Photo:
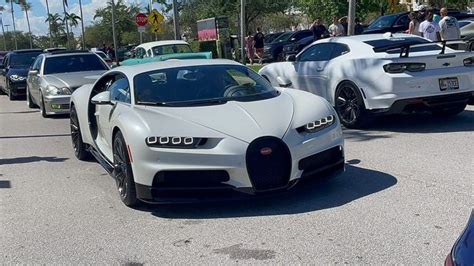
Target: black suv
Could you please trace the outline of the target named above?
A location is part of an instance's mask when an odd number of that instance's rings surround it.
[[[283,54],[285,59],[286,59],[291,55],[295,55],[302,51],[303,49],[314,41],[314,38],[311,34],[311,36],[304,38],[294,43],[288,44],[283,47]]]
[[[38,55],[44,52],[39,49],[26,49],[24,50],[17,50],[10,52],[4,57],[3,62],[0,66],[0,89],[8,95],[10,100],[13,100],[20,96],[26,96],[26,81],[29,69],[31,65],[35,60]]]
[[[264,50],[264,61],[283,61],[285,60],[283,52],[283,47],[286,45],[295,43],[306,37],[312,36],[312,32],[309,30],[300,30],[302,31],[290,32],[286,32],[281,35],[277,38],[271,43],[265,45]]]
[[[408,16],[410,12],[404,12],[400,13],[381,16],[379,17],[369,25],[367,29],[364,30],[363,34],[381,33],[392,32],[392,33],[405,32],[409,27],[410,20]],[[464,19],[470,19],[474,18],[474,14],[470,14],[462,12],[455,10],[448,10],[448,15],[453,17],[459,20]],[[439,11],[435,10],[435,13],[439,15]]]

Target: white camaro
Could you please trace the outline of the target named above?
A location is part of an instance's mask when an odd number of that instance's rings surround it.
[[[169,60],[169,61],[118,67],[106,73],[92,85],[86,85],[76,90],[71,97],[71,135],[76,157],[83,159],[92,154],[116,180],[121,199],[128,207],[137,204],[139,200],[149,202],[186,202],[209,196],[231,197],[289,189],[302,178],[310,177],[317,178],[331,176],[344,169],[344,155],[342,129],[335,111],[327,101],[320,97],[303,91],[273,88],[266,80],[248,68],[229,60]]]
[[[468,101],[474,99],[474,53],[466,51],[457,51],[417,36],[402,34],[374,34],[324,39],[313,43],[288,62],[276,63],[264,67],[258,72],[274,85],[308,91],[325,98],[334,106],[343,124],[347,127],[360,127],[366,124],[374,114],[390,114],[423,110],[442,115],[454,115],[463,111]]]

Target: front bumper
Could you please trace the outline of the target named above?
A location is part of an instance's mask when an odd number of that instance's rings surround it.
[[[49,96],[44,96],[44,102],[45,110],[47,115],[52,115],[69,114],[70,102],[70,95],[61,95],[55,96],[47,95]]]
[[[26,81],[20,81],[18,82],[10,82],[9,85],[9,89],[11,94],[15,96],[25,96],[26,94]]]
[[[443,95],[431,96],[397,100],[392,104],[390,108],[378,109],[374,109],[370,111],[374,114],[398,114],[406,112],[429,111],[433,109],[447,107],[452,106],[457,104],[461,104],[471,102],[474,104],[474,94],[471,92],[462,92],[464,93],[459,93]]]

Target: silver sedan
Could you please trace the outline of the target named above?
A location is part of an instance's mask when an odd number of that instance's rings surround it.
[[[70,96],[75,89],[85,84],[94,83],[97,78],[110,68],[105,61],[95,54],[90,52],[78,51],[59,51],[55,52],[41,54],[32,65],[28,74],[27,83],[27,105],[31,108],[39,107],[44,118],[52,115],[65,114],[69,113],[69,106]]]

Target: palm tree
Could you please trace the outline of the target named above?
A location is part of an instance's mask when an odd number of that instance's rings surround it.
[[[29,3],[25,0],[20,0],[20,2],[19,3],[22,9],[25,13],[26,16],[29,33],[30,45],[30,49],[34,48],[33,47],[32,33],[31,30],[29,19],[28,11],[31,10],[31,3]]]
[[[79,21],[81,21],[82,20],[80,16],[79,16],[74,13],[67,13],[66,11],[64,20],[65,18],[68,22],[72,29],[72,27],[77,27],[79,25]]]
[[[86,48],[85,43],[85,35],[84,22],[82,18],[81,20],[81,25],[82,37],[81,35],[82,43],[82,49],[85,49]],[[81,17],[83,17],[82,2],[83,1],[79,0],[80,14]]]
[[[64,27],[62,19],[60,14],[56,13],[54,14],[48,14],[48,17],[45,22],[48,22],[50,26],[51,38],[57,40],[59,37],[64,31]],[[52,43],[54,44],[51,46],[57,45],[56,43]]]
[[[64,16],[63,21],[65,25],[66,29],[67,45],[68,49],[69,47],[69,34],[68,19],[66,17],[67,13],[66,8],[66,1],[62,1],[64,13]]]
[[[52,47],[53,47],[52,33],[51,30],[51,22],[47,19],[48,24],[49,28],[49,32],[50,42],[49,46]],[[50,13],[48,0],[44,0],[46,1],[47,15],[49,19]]]
[[[19,4],[19,0],[4,0],[7,2],[5,3],[10,3],[11,5],[12,22],[13,24],[13,36],[15,45],[15,49],[18,49],[18,47],[16,35],[15,16],[14,18],[14,5],[12,4]]]

